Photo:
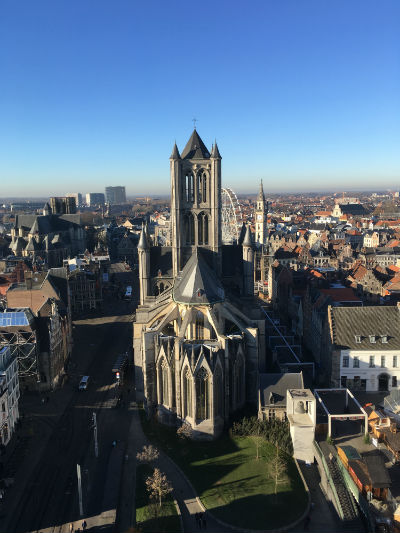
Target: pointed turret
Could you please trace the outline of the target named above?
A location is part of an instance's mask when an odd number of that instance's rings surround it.
[[[252,247],[253,244],[251,231],[249,225],[247,225],[246,230],[246,232],[243,241],[242,246],[245,246]]]
[[[143,224],[142,223],[142,228],[139,241],[137,248],[141,250],[147,250],[149,247],[145,228]]]
[[[243,255],[243,294],[246,296],[252,296],[254,293],[254,253],[252,236],[250,228],[250,225],[247,225],[246,232],[242,245]]]
[[[46,202],[43,208],[43,215],[45,216],[50,215],[52,214],[52,210],[48,202]]]
[[[175,143],[170,157],[170,159],[180,159],[180,156],[178,148],[175,141]]]
[[[219,152],[218,146],[216,140],[213,146],[211,154],[211,158],[217,159],[221,159],[221,156]]]

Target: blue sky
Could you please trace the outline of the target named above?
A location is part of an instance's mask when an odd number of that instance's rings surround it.
[[[0,197],[102,191],[105,185],[126,185],[128,194],[169,193],[169,157],[175,138],[181,151],[193,128],[192,118],[196,116],[198,132],[209,147],[216,137],[223,160],[223,183],[239,192],[255,191],[261,177],[266,191],[284,191],[400,187],[400,2],[396,0],[320,0],[206,1],[62,0],[3,0],[0,4]]]

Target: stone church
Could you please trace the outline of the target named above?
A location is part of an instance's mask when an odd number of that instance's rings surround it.
[[[143,400],[149,413],[155,413],[161,422],[171,425],[190,424],[194,437],[215,437],[221,432],[231,413],[240,408],[247,402],[257,403],[259,372],[264,372],[265,360],[264,321],[254,300],[254,252],[250,227],[244,228],[240,243],[231,245],[221,245],[221,156],[216,143],[208,150],[195,128],[181,155],[175,143],[170,159],[171,195],[171,246],[151,246],[146,227],[142,229],[138,246],[140,289],[140,301],[134,325],[134,353],[137,397],[138,401]]]

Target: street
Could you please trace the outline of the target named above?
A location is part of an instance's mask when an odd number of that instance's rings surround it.
[[[37,439],[45,425],[50,426],[49,438],[32,473],[25,478],[17,471],[14,501],[2,514],[0,531],[10,533],[23,533],[33,531],[67,531],[71,522],[80,523],[82,519],[99,515],[103,512],[112,510],[103,507],[117,507],[119,482],[129,427],[129,413],[127,406],[134,395],[129,383],[119,386],[111,369],[118,355],[127,351],[132,358],[132,319],[130,303],[113,301],[107,308],[109,315],[74,321],[74,347],[68,374],[70,378],[63,388],[49,394],[49,404],[43,405],[38,396],[23,400],[30,403],[31,417],[29,421]],[[81,464],[83,516],[79,511],[77,477],[77,464]],[[95,457],[94,447],[93,412],[97,415],[99,458]],[[78,386],[82,375],[90,375],[88,390],[79,391]],[[21,481],[26,483],[25,489],[21,492]],[[115,487],[111,495],[107,493],[110,487]],[[34,450],[28,450],[27,461]],[[117,407],[117,397],[122,398]],[[114,439],[118,444],[112,446]]]

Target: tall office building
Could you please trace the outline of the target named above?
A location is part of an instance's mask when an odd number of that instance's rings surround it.
[[[104,205],[105,201],[105,198],[103,193],[86,193],[86,205],[90,207],[97,206],[101,205],[100,206]]]
[[[121,204],[126,203],[126,194],[125,187],[123,186],[110,186],[105,188],[105,192],[106,202],[112,205],[115,204]]]

